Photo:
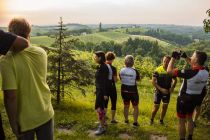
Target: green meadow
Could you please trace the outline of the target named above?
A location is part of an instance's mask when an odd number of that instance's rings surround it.
[[[132,106],[130,106],[129,120],[130,124],[124,124],[123,107],[123,103],[120,92],[120,81],[117,82],[117,92],[118,96],[116,118],[119,123],[115,124],[110,124],[110,119],[107,120],[108,124],[108,129],[106,133],[100,136],[96,136],[92,133],[97,129],[97,114],[94,108],[95,96],[94,94],[95,90],[94,85],[92,85],[85,87],[86,95],[84,96],[79,90],[71,89],[69,86],[66,90],[71,91],[71,95],[67,94],[63,97],[59,106],[56,102],[56,95],[52,95],[52,101],[55,112],[54,122],[55,120],[55,140],[126,140],[130,139],[135,140],[175,140],[179,139],[177,126],[178,122],[176,115],[176,101],[181,83],[180,79],[175,90],[171,95],[171,99],[165,119],[164,118],[165,125],[159,125],[159,119],[161,108],[157,114],[153,126],[149,125],[150,118],[153,106],[153,91],[154,89],[151,83],[151,79],[145,76],[138,84],[138,89],[140,98],[139,109],[139,116],[138,121],[140,125],[139,127],[132,127],[133,119],[132,115],[133,111]],[[71,38],[77,38],[86,43],[89,42],[96,44],[98,44],[104,41],[113,41],[117,43],[122,43],[130,38],[138,38],[151,41],[157,41],[160,46],[165,50],[172,50],[173,43],[171,42],[140,34],[136,35],[132,35],[127,33],[126,29],[117,29],[104,32],[95,32],[91,34],[85,34],[66,38],[67,41]],[[194,132],[194,140],[210,140],[210,126],[209,122],[201,118],[200,117]],[[0,97],[1,112],[3,119],[3,126],[5,130],[7,139],[10,140],[16,139],[11,130],[3,103],[3,95],[1,92]],[[50,47],[55,42],[55,38],[44,36],[31,36],[31,42],[33,45]],[[78,59],[82,58],[91,61],[92,54],[90,53],[79,51],[73,51],[79,55],[75,55]],[[117,66],[118,72],[123,66],[123,57],[115,59],[113,66]],[[129,27],[130,32],[137,32],[144,33],[149,29],[143,28],[133,29]],[[107,115],[109,119],[111,117],[110,103]],[[147,67],[144,69],[148,70]]]
[[[135,128],[132,126],[133,118],[132,114],[133,110],[130,106],[130,114],[129,116],[130,124],[124,124],[123,108],[123,104],[120,93],[120,83],[118,80],[117,85],[118,96],[117,105],[117,110],[116,119],[120,122],[116,124],[110,124],[110,119],[106,120],[108,123],[108,130],[104,135],[96,137],[90,133],[97,129],[97,115],[94,109],[94,103],[95,99],[94,90],[95,92],[94,86],[90,86],[86,88],[86,96],[83,96],[80,92],[76,90],[72,91],[73,95],[72,96],[66,95],[62,98],[62,101],[60,105],[56,105],[55,96],[52,95],[52,100],[55,112],[55,139],[58,140],[121,140],[120,135],[124,134],[125,135],[132,139],[137,140],[149,140],[152,136],[165,137],[169,140],[177,140],[178,138],[176,111],[176,100],[180,84],[177,85],[176,90],[172,93],[170,102],[167,114],[164,121],[166,125],[159,125],[159,112],[156,116],[154,124],[151,127],[149,124],[150,117],[153,105],[153,88],[151,84],[151,80],[147,78],[143,78],[138,84],[138,88],[140,97],[139,112],[140,111],[138,120],[141,126]],[[195,128],[194,139],[197,140],[210,140],[210,133],[209,124],[204,120],[200,119],[198,122],[198,126]],[[12,140],[15,139],[9,126],[8,120],[4,109],[2,112],[4,126],[8,140]],[[109,109],[107,114],[109,118],[110,118],[110,103],[109,105]],[[3,106],[2,99],[2,93],[1,96],[1,106]]]
[[[129,37],[134,38],[138,38],[151,41],[156,41],[163,47],[167,47],[171,45],[171,44],[165,41],[161,40],[158,39],[150,36],[140,35],[131,35],[121,32],[113,31],[110,31],[106,32],[101,32],[90,34],[83,35],[77,36],[73,36],[73,38],[77,38],[86,43],[89,42],[96,43],[100,43],[104,41],[113,41],[117,43],[121,43],[127,40]],[[34,36],[32,37],[31,38],[31,43],[34,44],[38,45],[45,46],[49,47],[50,46],[54,43],[55,39],[55,38],[50,37],[46,36]],[[72,37],[67,37],[66,40],[70,39]]]

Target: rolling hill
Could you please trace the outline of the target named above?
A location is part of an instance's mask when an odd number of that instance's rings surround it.
[[[73,37],[76,38],[77,38],[84,42],[88,42],[99,43],[103,41],[113,41],[119,43],[121,43],[127,40],[129,37],[134,38],[139,38],[152,41],[158,41],[159,44],[163,47],[167,47],[171,45],[171,44],[161,40],[157,39],[153,37],[140,35],[131,35],[124,33],[113,31],[110,31],[106,32],[100,32],[91,34],[76,36]],[[46,36],[34,36],[36,37],[31,37],[31,43],[34,44],[39,45],[43,45],[48,47],[54,42],[55,38],[53,38]]]

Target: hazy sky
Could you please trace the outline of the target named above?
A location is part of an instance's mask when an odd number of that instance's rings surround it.
[[[207,16],[205,12],[210,8],[210,0],[0,0],[0,26],[7,25],[10,19],[14,17],[21,16],[26,18],[33,24],[38,25],[42,25],[57,24],[60,16],[62,16],[65,23],[99,24],[99,22],[106,23],[120,23],[125,24],[129,23],[138,24],[167,24],[190,25],[202,25],[202,21]]]

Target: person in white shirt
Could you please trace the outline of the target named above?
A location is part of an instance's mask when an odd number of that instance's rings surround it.
[[[127,55],[125,58],[125,67],[121,69],[119,76],[121,81],[121,95],[123,99],[124,105],[124,111],[125,123],[129,123],[128,117],[130,102],[132,103],[134,110],[134,121],[133,126],[139,126],[138,122],[138,118],[139,110],[138,111],[139,98],[137,86],[137,81],[141,80],[140,79],[140,76],[138,71],[137,70],[133,68],[134,64],[134,59],[132,55]]]

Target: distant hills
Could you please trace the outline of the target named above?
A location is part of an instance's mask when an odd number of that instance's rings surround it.
[[[136,28],[153,29],[158,29],[168,31],[172,33],[178,34],[181,35],[185,35],[192,38],[210,40],[210,34],[206,34],[201,26],[190,26],[172,25],[165,25],[147,24],[102,24],[102,28],[105,29],[110,29],[129,28]],[[99,25],[95,24],[88,24],[86,25],[74,23],[67,23],[69,24],[65,24],[66,29],[70,31],[74,30],[88,29],[92,30],[100,28],[99,27]],[[32,33],[31,35],[34,36],[45,33],[49,32],[53,32],[53,28],[54,29],[58,26],[33,26]]]
[[[201,39],[205,39],[210,40],[210,34],[206,34],[204,31],[202,26],[191,26],[177,25],[173,25],[155,24],[103,24],[102,22],[102,28],[104,29],[108,29],[127,28],[139,28],[139,27],[147,29],[159,29],[164,30],[177,34],[186,35],[190,37]],[[40,35],[49,32],[53,32],[53,31],[57,26],[58,25],[43,26],[33,25],[32,27],[32,31],[31,35],[34,36]],[[87,25],[75,23],[67,23],[69,24],[65,24],[65,26],[67,29],[68,30],[73,30],[90,29],[97,29],[99,28],[99,24],[87,24]],[[5,27],[1,28],[0,26],[0,28],[6,30],[6,28]]]

